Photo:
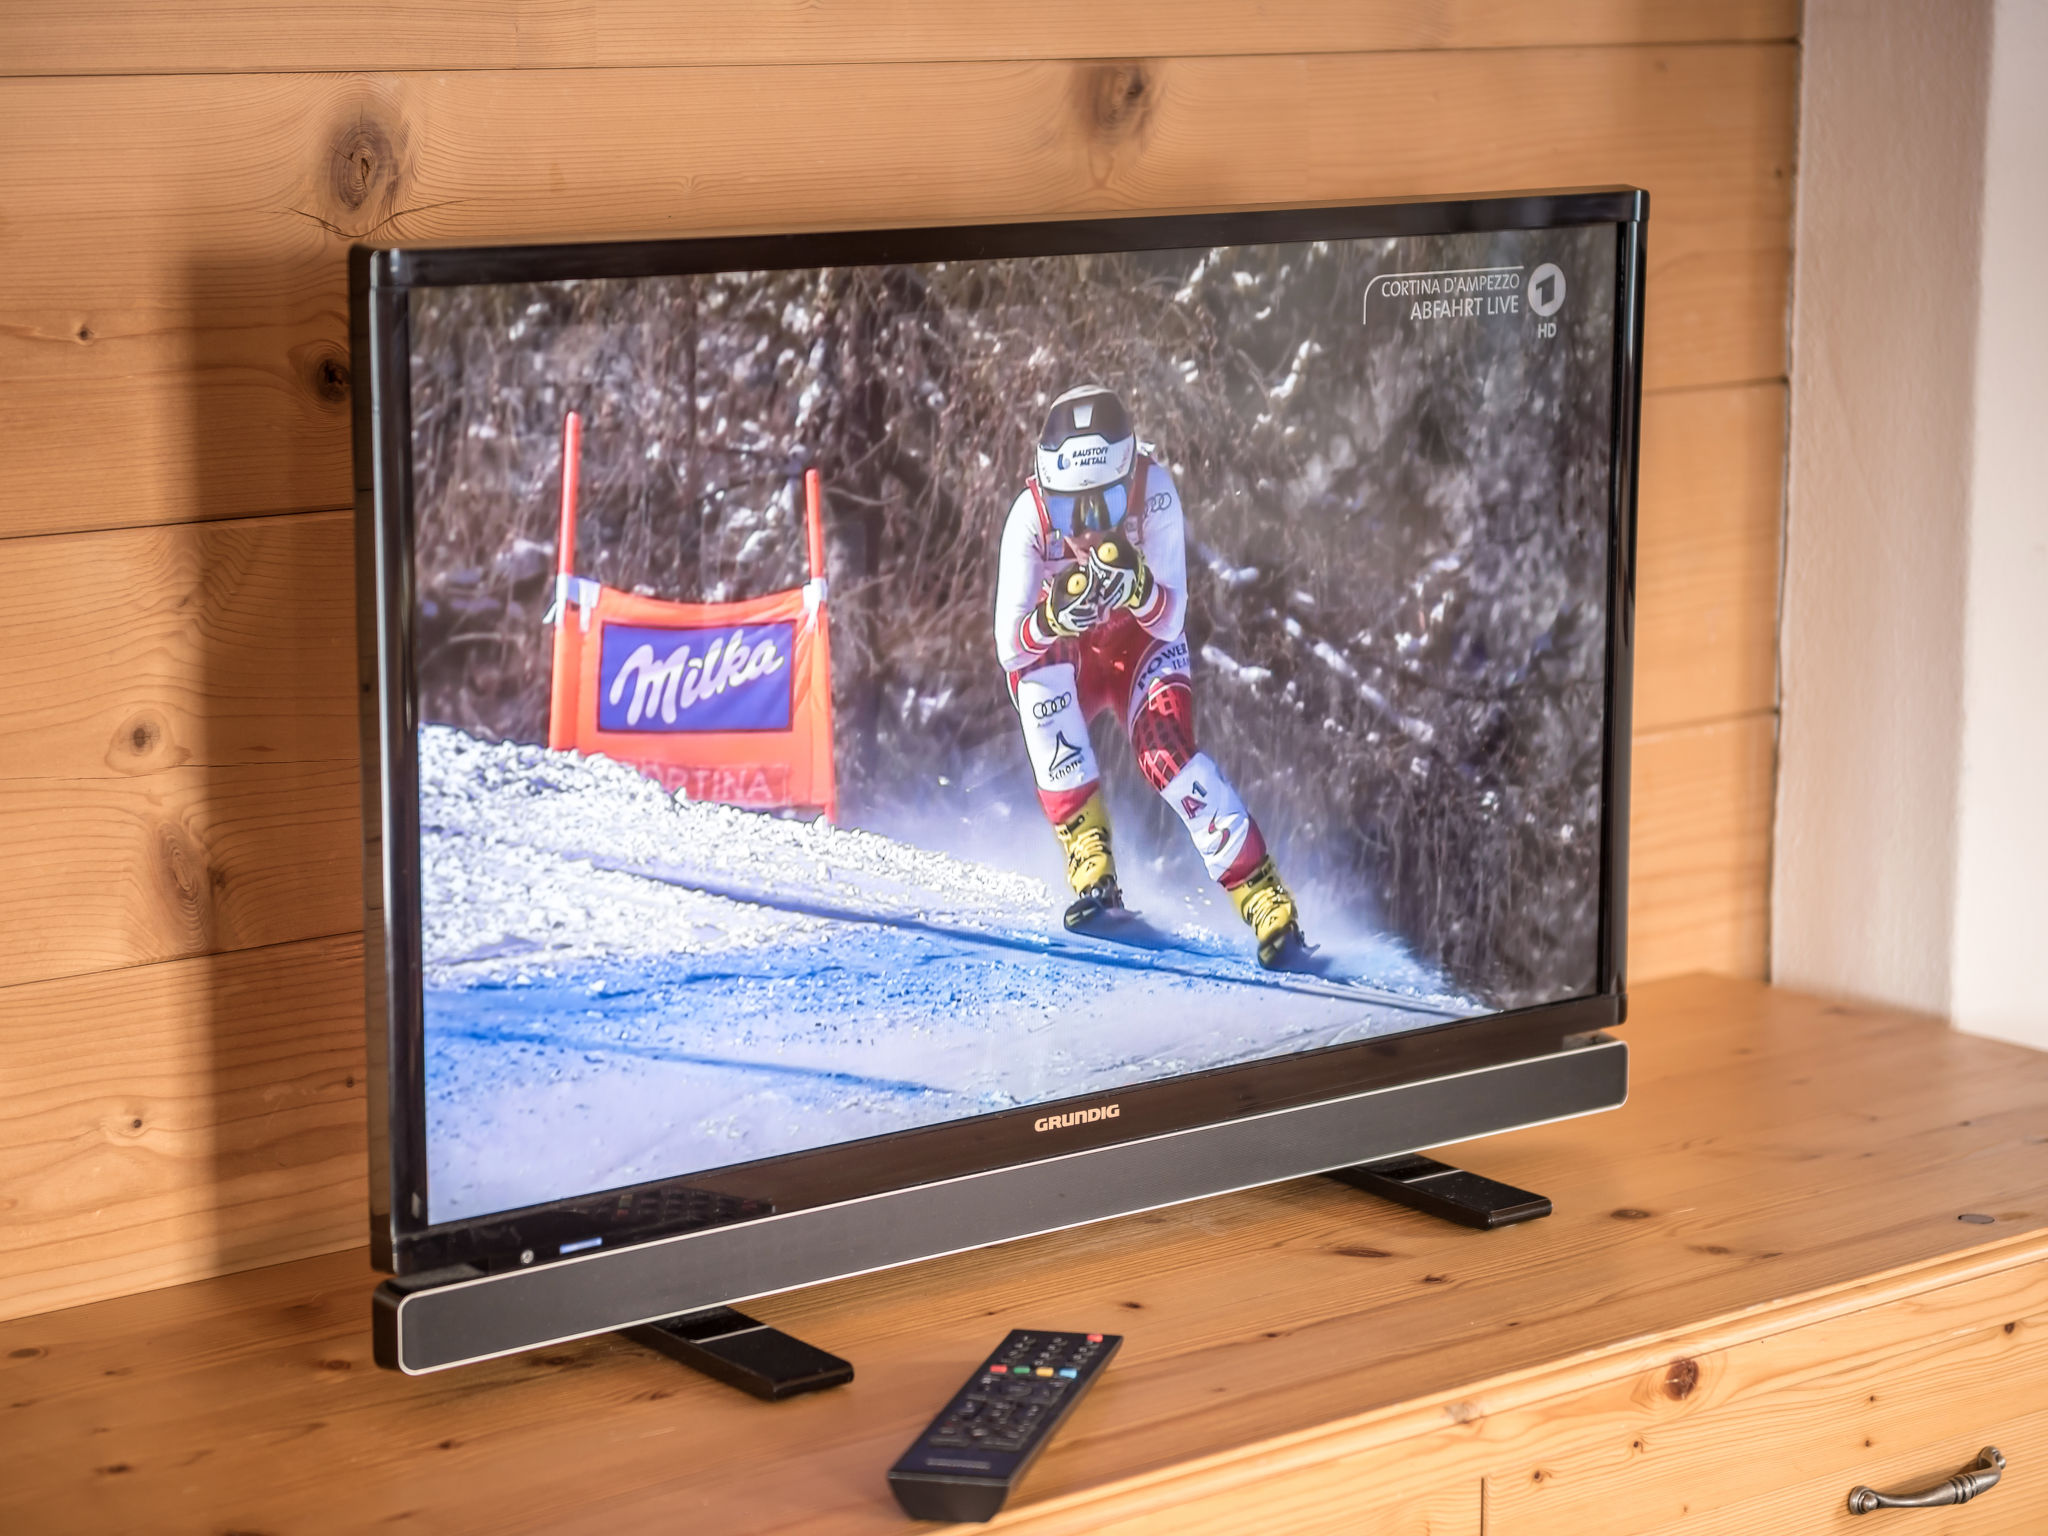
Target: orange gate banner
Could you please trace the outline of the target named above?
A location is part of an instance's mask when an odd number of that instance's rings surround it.
[[[573,412],[565,422],[563,492],[555,603],[548,616],[555,626],[548,745],[625,762],[688,798],[760,809],[810,810],[836,820],[837,807],[819,471],[807,470],[804,482],[811,579],[801,587],[752,599],[720,603],[683,603],[623,592],[573,574],[581,421]]]

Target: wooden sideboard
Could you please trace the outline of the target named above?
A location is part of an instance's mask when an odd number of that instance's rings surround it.
[[[822,1533],[906,1531],[882,1472],[990,1343],[1011,1326],[1114,1329],[1127,1346],[996,1525],[1030,1533],[1426,1532],[1436,1536],[1632,1533],[1976,1533],[2048,1531],[2048,1056],[1955,1034],[1938,1021],[1716,979],[1645,987],[1633,1000],[1634,1097],[1624,1111],[1469,1144],[1454,1159],[1555,1198],[1555,1216],[1490,1234],[1454,1229],[1322,1180],[1301,1180],[760,1301],[750,1310],[856,1362],[852,1386],[774,1406],[753,1401],[611,1335],[418,1380],[374,1370],[367,1331],[370,1273],[360,1250],[0,1323],[0,1531],[48,1533],[463,1531]],[[1900,1491],[1940,1481],[1988,1444],[2009,1458],[2002,1484],[1963,1508],[1849,1515],[1852,1485]]]

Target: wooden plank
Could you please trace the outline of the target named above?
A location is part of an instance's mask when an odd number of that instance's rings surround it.
[[[1777,605],[1785,464],[1786,388],[1778,383],[1735,388],[1651,394],[1644,402],[1639,500],[1638,614],[1634,724],[1640,734],[1775,709]]]
[[[143,74],[214,71],[305,71],[908,62],[1792,40],[1799,29],[1797,0],[1562,0],[1537,8],[1501,0],[1265,0],[1253,18],[1231,0],[1119,5],[1113,14],[1079,0],[1050,0],[1025,10],[994,0],[958,0],[934,7],[905,0],[774,0],[741,6],[729,0],[612,0],[600,6],[562,4],[557,0],[385,0],[375,5],[223,0],[169,10],[148,0],[111,0],[82,9],[53,0],[14,0],[0,15],[0,71],[9,74]]]
[[[0,653],[11,658],[0,730],[0,823],[17,875],[0,888],[0,985],[350,932],[361,924],[351,518],[345,513],[13,541],[9,571],[32,598],[0,612]]]
[[[1849,1307],[1828,1315],[1807,1306],[1770,1308],[1726,1348],[1701,1348],[1718,1330],[1664,1332],[1662,1356],[1629,1370],[1616,1361],[1582,1359],[1412,1404],[1373,1423],[1364,1416],[1315,1436],[1280,1437],[1232,1456],[1054,1500],[1019,1516],[1014,1528],[1041,1536],[1080,1536],[1088,1519],[1150,1500],[1157,1515],[1170,1516],[1174,1492],[1197,1521],[1219,1506],[1248,1512],[1269,1488],[1282,1530],[1298,1509],[1316,1531],[1313,1489],[1327,1508],[1357,1507],[1381,1488],[1458,1487],[1474,1468],[1485,1469],[1484,1529],[1531,1536],[1592,1530],[1642,1531],[1665,1510],[1685,1511],[1658,1532],[1720,1531],[1834,1528],[1756,1519],[1768,1494],[1733,1506],[1717,1503],[1725,1488],[1765,1489],[1806,1482],[1803,1508],[1822,1509],[1807,1473],[1825,1466],[1837,1509],[1852,1483],[1888,1475],[1872,1448],[1918,1443],[1921,1468],[1954,1470],[2012,1426],[1999,1424],[2013,1405],[2037,1400],[2048,1370],[2040,1340],[2048,1269],[2037,1257],[1946,1285],[1873,1284]],[[1732,1507],[1749,1511],[1749,1526],[1719,1519]]]
[[[1878,1447],[1922,1447],[1960,1433],[1972,1439],[1948,1472],[1974,1456],[1990,1427],[2018,1406],[2048,1401],[2048,1264],[2031,1264],[1718,1351],[1658,1369],[1493,1419],[1489,1440],[1501,1470],[1489,1475],[1489,1517],[1519,1536],[1568,1536],[1603,1525],[1629,1532],[1671,1528],[1832,1469],[1839,1507]]]
[[[2048,1527],[2048,1480],[2038,1470],[2048,1463],[2048,1411],[2013,1415],[2008,1414],[1966,1422],[1958,1415],[1935,1429],[1924,1442],[1903,1446],[1897,1440],[1878,1440],[1855,1465],[1851,1477],[1832,1470],[1777,1488],[1749,1500],[1685,1516],[1642,1536],[1748,1536],[1779,1529],[1817,1536],[1864,1536],[1872,1522],[1849,1511],[1846,1495],[1852,1486],[1865,1485],[1893,1495],[1930,1488],[1971,1464],[1986,1445],[1995,1446],[2008,1458],[2008,1473],[1997,1487],[1966,1508],[1915,1514],[1915,1531],[1940,1536],[2035,1536]],[[2008,1398],[2008,1410],[2025,1406],[2015,1393]]]
[[[1003,1528],[1037,1536],[1238,1536],[1251,1530],[1269,1536],[1352,1536],[1364,1530],[1376,1536],[1484,1536],[1483,1480],[1426,1461],[1402,1466],[1377,1448],[1358,1457],[1333,1456],[1306,1462],[1277,1457],[1272,1465],[1250,1457],[1252,1474],[1190,1500],[1185,1489],[1166,1482],[1152,1498],[1136,1492],[1107,1502],[1097,1494],[1018,1509]]]
[[[285,763],[244,767],[179,766],[132,778],[9,780],[0,785],[0,840],[9,850],[9,879],[0,886],[0,985],[352,932],[361,927],[361,847],[357,773],[353,764]]]
[[[1649,980],[1701,969],[1754,978],[1765,974],[1768,957],[1769,865],[1775,770],[1776,714],[1761,713],[1719,723],[1638,735],[1633,745],[1627,972],[1633,980]]]
[[[105,792],[118,795],[129,780],[171,769],[357,763],[358,731],[355,684],[352,516],[334,513],[18,540],[7,545],[8,572],[27,600],[0,607],[0,654],[10,658],[0,722],[0,757],[12,782],[0,785],[0,809],[19,788],[19,780],[112,781]]]
[[[1459,1158],[1552,1195],[1558,1214],[1502,1233],[1472,1234],[1313,1180],[1230,1196],[774,1298],[753,1310],[857,1362],[852,1387],[768,1409],[614,1338],[593,1339],[418,1381],[370,1370],[359,1250],[0,1326],[0,1406],[23,1475],[0,1482],[0,1520],[39,1530],[352,1530],[403,1517],[438,1529],[663,1530],[687,1509],[698,1527],[737,1533],[899,1530],[879,1474],[987,1341],[1011,1321],[1114,1319],[1126,1351],[1030,1480],[1005,1525],[1040,1536],[1164,1528],[1273,1488],[1283,1513],[1323,1469],[1342,1463],[1353,1503],[1489,1468],[1504,1477],[1528,1447],[1612,1442],[1630,1412],[1682,1429],[1683,1400],[1641,1400],[1680,1358],[1701,1362],[1696,1411],[1752,1401],[1729,1360],[1751,1344],[1848,1319],[1832,1342],[1854,1354],[1858,1315],[1911,1298],[1913,1325],[1864,1323],[1875,1356],[1907,1339],[1954,1340],[1980,1365],[2035,1344],[2040,1295],[2048,1245],[2035,1142],[2048,1058],[1877,1009],[1847,1011],[1751,985],[1693,980],[1641,989],[1629,1035],[1643,1071],[1624,1111],[1474,1143]],[[1793,1378],[1800,1395],[1833,1391],[1812,1355]],[[1801,1090],[1787,1087],[1793,1058],[1824,1063]],[[2002,1213],[1993,1228],[1955,1222],[1959,1206]],[[2000,1376],[1980,1368],[1962,1390],[1995,1395]],[[1866,1422],[1897,1427],[1906,1411],[1881,1402]],[[1844,1426],[1810,1413],[1799,1422],[1834,1435]],[[1566,1409],[1587,1402],[1586,1436]]]
[[[364,1228],[365,1191],[361,948],[352,937],[131,969],[109,974],[0,989],[0,1207],[8,1240],[0,1245],[0,1317],[9,1317],[358,1244]]]
[[[0,241],[11,278],[0,300],[0,437],[12,445],[13,482],[0,533],[14,534],[341,507],[350,500],[343,255],[351,239],[505,241],[1033,216],[1633,181],[1653,192],[1646,375],[1652,387],[1773,378],[1783,374],[1797,50],[1779,44],[1169,59],[1153,62],[632,69],[386,75],[15,79],[0,92],[0,183],[11,187],[10,220]]]
[[[1821,1007],[1829,1033],[1811,1040],[1787,1028],[1773,1028],[1766,1037],[1788,1090],[1809,1090],[1813,1075],[1824,1071],[1830,1055],[1829,1042],[1852,1038],[1855,1048],[1883,1051],[1898,1049],[1897,1035],[1920,1032],[1936,1019],[1846,999],[1831,999]],[[1720,1033],[1692,1032],[1645,1059],[1631,1062],[1631,1082],[1641,1082],[1646,1074],[1669,1072],[1681,1076],[1742,1068],[1759,1058],[1759,1037],[1745,1036],[1732,1048]],[[1685,979],[1689,999],[1723,996],[1725,1005],[1783,1025],[1806,1016],[1813,1000],[1802,994],[1767,990],[1758,995],[1755,982],[1731,977],[1696,975]],[[1652,983],[1660,994],[1674,983]],[[1709,1018],[1711,1010],[1701,1007],[1695,1018]],[[1758,1112],[1776,1112],[1776,1104],[1765,1104]]]

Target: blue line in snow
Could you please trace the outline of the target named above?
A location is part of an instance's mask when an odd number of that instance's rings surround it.
[[[588,1039],[555,1033],[539,1034],[523,1030],[433,1021],[429,1030],[430,1043],[453,1038],[486,1045],[522,1044],[574,1052],[633,1056],[652,1060],[732,1071],[799,1077],[846,1086],[886,1091],[899,1094],[957,1096],[956,1091],[913,1081],[870,1077],[843,1071],[781,1063],[742,1060],[680,1050],[651,1043]]]

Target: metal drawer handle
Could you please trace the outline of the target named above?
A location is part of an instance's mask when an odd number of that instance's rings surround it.
[[[1858,1515],[1885,1508],[1922,1508],[1943,1507],[1962,1504],[1996,1486],[2006,1465],[2006,1458],[1994,1447],[1985,1447],[1970,1466],[1933,1487],[1919,1492],[1893,1496],[1884,1495],[1866,1486],[1855,1487],[1848,1496],[1848,1509]]]

